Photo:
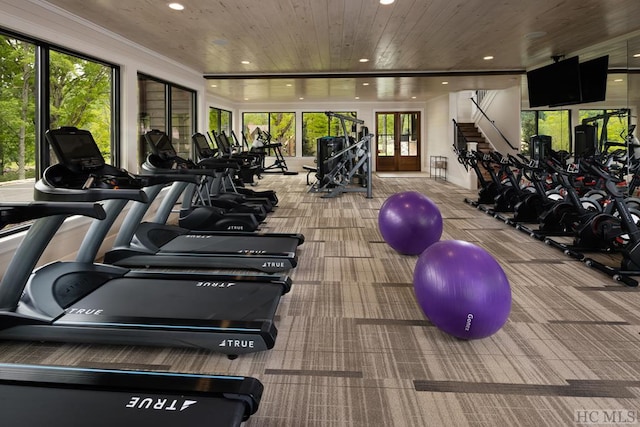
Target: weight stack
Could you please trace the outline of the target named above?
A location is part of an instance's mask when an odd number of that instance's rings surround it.
[[[552,141],[552,137],[547,135],[535,135],[530,138],[530,158],[537,160],[542,160],[549,156],[551,151]]]
[[[325,161],[333,156],[344,148],[344,137],[325,136],[317,139],[317,175],[318,181],[324,183],[325,181],[325,176],[330,173],[339,161],[339,158],[333,159],[325,163]]]
[[[574,157],[587,157],[596,153],[598,145],[598,129],[596,125],[581,124],[574,127]]]

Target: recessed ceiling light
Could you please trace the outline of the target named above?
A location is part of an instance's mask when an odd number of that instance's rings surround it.
[[[361,98],[357,96],[356,95],[355,99],[358,100]]]
[[[242,63],[241,64],[247,65],[250,64],[250,61],[244,60],[240,62]]]
[[[293,84],[289,83],[285,85],[288,87],[292,87],[292,85]]]
[[[448,85],[450,83],[448,81],[444,81],[440,84],[444,85]]]
[[[369,59],[365,58],[361,58],[360,60],[359,58],[359,62],[364,63],[369,62]]]
[[[304,97],[300,97],[299,100],[304,100]]]
[[[168,6],[170,8],[174,10],[175,10],[179,11],[184,10],[185,7],[182,4],[178,3],[169,3]]]
[[[621,82],[625,81],[621,78],[617,78],[619,79],[614,79],[614,82]]]
[[[211,84],[212,89],[213,88],[216,88],[217,86],[217,84]]]
[[[368,86],[370,84],[366,82],[361,84],[364,86]]]
[[[485,60],[490,60],[494,59],[494,56],[489,55],[482,58]]]
[[[388,5],[394,3],[395,0],[380,0],[380,4],[384,5]]]
[[[411,99],[416,99],[417,97],[416,96],[412,96]]]
[[[640,57],[640,53],[636,53],[638,54],[634,54],[633,57],[638,58]]]

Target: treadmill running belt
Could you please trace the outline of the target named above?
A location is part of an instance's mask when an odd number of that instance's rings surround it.
[[[127,319],[132,323],[140,323],[143,319],[154,324],[166,324],[167,320],[180,323],[180,318],[192,324],[198,321],[203,325],[214,324],[207,321],[238,321],[250,322],[272,319],[283,291],[283,285],[263,282],[205,281],[184,279],[162,280],[123,277],[109,282],[65,309],[66,313],[55,323],[81,322],[98,323]]]

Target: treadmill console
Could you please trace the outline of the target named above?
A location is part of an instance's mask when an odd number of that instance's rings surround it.
[[[171,159],[177,157],[177,153],[174,148],[167,134],[163,132],[157,131],[152,131],[145,134],[145,138],[150,148],[151,152],[159,156],[164,159]]]
[[[125,170],[114,167],[106,163],[102,154],[90,131],[78,129],[74,127],[63,127],[47,131],[45,135],[46,139],[57,156],[59,163],[46,169],[43,175],[43,184],[52,188],[58,188],[84,190],[93,189],[140,189],[145,186],[141,179],[129,173]]]
[[[210,147],[207,140],[205,135],[200,133],[196,133],[191,137],[198,152],[198,157],[201,159],[215,157],[216,153]]]
[[[153,166],[163,169],[195,169],[196,165],[192,162],[179,156],[176,151],[168,135],[164,132],[157,130],[153,130],[144,134],[144,138],[151,152],[147,159]]]
[[[59,160],[62,163],[72,170],[80,170],[84,171],[102,168],[105,164],[104,159],[93,137],[89,131],[68,127],[58,129],[47,132],[47,140],[51,146]]]

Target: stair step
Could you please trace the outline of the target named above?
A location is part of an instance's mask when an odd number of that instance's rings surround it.
[[[459,130],[468,142],[476,143],[476,151],[483,153],[489,153],[493,151],[490,144],[486,141],[484,137],[480,132],[475,124],[476,123],[457,123]],[[490,174],[486,171],[484,167],[480,164],[480,168],[484,177],[487,181],[491,180]]]

